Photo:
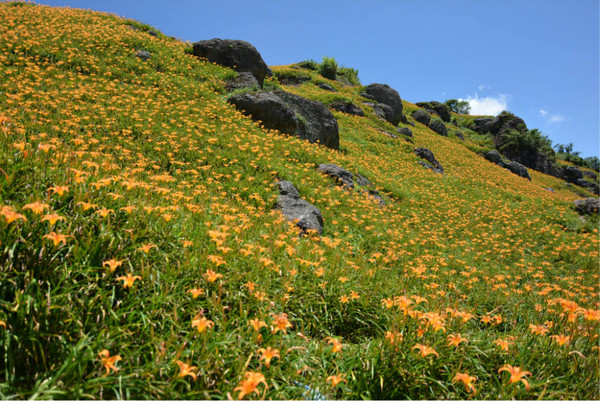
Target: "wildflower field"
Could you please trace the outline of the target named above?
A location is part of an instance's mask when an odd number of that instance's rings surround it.
[[[453,132],[443,138],[417,122],[411,142],[383,134],[396,130],[366,109],[364,118],[333,111],[340,128],[340,152],[264,129],[228,104],[224,84],[237,73],[189,55],[191,45],[159,33],[153,37],[146,25],[109,14],[4,1],[0,5],[0,398],[155,399],[470,399],[599,399],[599,324],[598,217],[580,219],[571,202],[590,193],[530,169],[531,182],[487,161],[475,151],[483,145],[468,137],[463,143]],[[277,180],[292,181],[303,198],[320,208],[325,222],[323,235],[302,235],[273,207],[278,195]],[[302,70],[312,78],[299,86],[280,85],[276,75],[296,69],[279,65],[265,84],[327,103],[340,98],[361,105],[360,88],[325,79],[314,71]],[[342,188],[314,168],[321,163],[334,163],[370,179],[387,203],[383,208],[364,192]],[[412,149],[426,145],[444,166],[444,176],[421,167]],[[324,81],[338,91],[329,93],[316,85]],[[140,49],[152,53],[148,61],[135,56]],[[405,100],[405,114],[418,108]]]

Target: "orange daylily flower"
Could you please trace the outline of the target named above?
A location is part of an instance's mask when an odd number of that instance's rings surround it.
[[[176,361],[180,369],[180,371],[178,375],[179,378],[183,378],[186,376],[191,376],[195,381],[197,378],[197,373],[194,372],[198,369],[196,366],[189,365],[179,360]]]
[[[551,338],[554,339],[559,346],[562,346],[570,342],[571,337],[566,335],[552,335]]]
[[[44,216],[41,220],[42,221],[48,221],[52,227],[57,221],[62,221],[66,220],[66,218],[57,214],[52,213],[54,214],[49,214]]]
[[[435,350],[435,349],[426,345],[418,344],[417,344],[411,349],[417,349],[420,351],[420,355],[421,357],[425,357],[432,354],[439,356],[439,355]]]
[[[279,331],[283,331],[286,335],[287,333],[287,328],[289,328],[293,327],[291,323],[289,321],[287,317],[287,314],[283,313],[282,313],[278,315],[273,315],[275,321],[275,325],[272,329],[273,334],[277,333]]]
[[[204,290],[200,288],[194,288],[187,291],[187,292],[192,294],[193,299],[197,298],[199,296],[204,294]]]
[[[250,319],[248,322],[249,325],[253,327],[255,331],[259,332],[261,327],[266,327],[267,325],[264,321],[260,320],[257,318],[253,319]]]
[[[198,315],[192,321],[192,328],[196,327],[199,333],[201,333],[205,331],[214,327],[214,322],[210,320],[205,317]]]
[[[71,236],[69,235],[65,235],[54,232],[50,232],[50,233],[43,236],[43,238],[47,239],[52,241],[54,246],[56,247],[57,245],[61,243],[66,244],[67,238]]]
[[[342,351],[342,344],[340,340],[330,337],[326,337],[325,339],[327,343],[328,344],[332,345],[332,353],[334,353]]]
[[[115,371],[116,372],[118,372],[118,368],[115,365],[115,363],[121,360],[121,356],[118,355],[110,356],[110,352],[106,349],[105,349],[101,351],[100,351],[98,355],[100,357],[103,367],[107,369],[106,370],[105,376],[109,374],[111,369]]]
[[[455,334],[451,334],[447,336],[448,344],[449,345],[453,345],[457,347],[463,342],[468,342],[468,340],[459,334],[453,335]]]
[[[332,375],[328,377],[327,377],[326,381],[331,381],[331,383],[332,387],[336,387],[339,383],[344,382],[348,383],[347,382],[347,380],[342,377],[345,375],[341,374],[338,374],[340,375]]]
[[[123,261],[116,260],[114,259],[109,259],[111,260],[104,261],[102,267],[108,266],[110,270],[110,272],[114,272],[116,269],[118,267],[122,265]]]
[[[218,279],[223,277],[223,275],[219,273],[217,273],[210,269],[207,269],[205,273],[203,274],[208,282],[212,283]]]
[[[145,244],[141,246],[137,249],[147,254],[150,250],[154,248],[158,248],[156,245],[152,244]]]
[[[123,286],[124,288],[128,288],[132,287],[135,281],[138,280],[142,281],[142,277],[138,275],[135,275],[135,276],[130,273],[129,273],[125,276],[117,277],[116,280],[122,280],[123,282]]]
[[[24,221],[27,221],[26,217],[22,214],[15,212],[11,207],[7,206],[3,206],[1,207],[0,208],[0,214],[3,215],[7,224],[11,224],[14,220],[20,219]]]
[[[49,209],[50,205],[38,201],[31,203],[27,204],[22,207],[22,210],[30,210],[34,213],[37,214],[41,214],[45,209]]]
[[[234,388],[234,392],[239,391],[238,400],[243,399],[245,395],[253,393],[259,394],[258,385],[262,382],[268,388],[264,375],[262,373],[249,371],[245,373],[245,377],[243,381],[238,386]]]
[[[270,362],[272,358],[280,358],[280,354],[279,350],[275,349],[272,349],[270,346],[265,349],[266,348],[260,348],[258,351],[259,354],[261,354],[260,359],[265,361],[265,365],[268,369],[270,366]]]
[[[51,194],[56,194],[63,197],[64,193],[69,192],[69,187],[67,186],[55,186],[48,188],[48,190]]]
[[[493,344],[497,345],[500,349],[504,351],[508,351],[509,347],[509,345],[513,345],[512,344],[510,341],[502,339],[498,339],[494,341]]]
[[[524,377],[532,374],[531,372],[522,370],[520,367],[514,367],[508,364],[507,364],[500,368],[498,372],[500,373],[504,371],[509,372],[511,376],[510,377],[509,383],[514,383],[520,381],[524,384],[527,390],[530,388],[528,381]]]
[[[90,209],[94,209],[98,207],[98,205],[90,203],[84,202],[79,202],[75,205],[77,206],[81,206],[83,209],[83,211],[86,211]]]
[[[477,380],[477,378],[473,376],[471,376],[465,373],[457,373],[453,379],[452,380],[453,383],[460,381],[462,382],[464,386],[466,391],[470,393],[473,392],[474,394],[476,393],[476,389],[474,385],[472,383]]]

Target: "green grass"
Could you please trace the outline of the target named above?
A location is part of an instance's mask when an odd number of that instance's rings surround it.
[[[226,103],[225,82],[235,76],[234,71],[196,59],[186,52],[190,44],[146,32],[151,28],[107,14],[32,5],[13,7],[13,3],[0,3],[0,354],[0,398],[126,398],[213,399],[237,398],[247,372],[258,372],[265,378],[247,398],[303,398],[306,386],[328,398],[357,399],[571,398],[598,399],[598,219],[581,220],[570,205],[578,197],[558,179],[533,171],[530,183],[478,156],[485,143],[474,139],[442,138],[417,122],[412,143],[388,137],[379,130],[394,132],[396,128],[367,112],[364,118],[333,111],[340,128],[340,153],[262,128]],[[323,236],[301,236],[273,207],[277,197],[276,180],[291,180],[304,198],[319,207],[326,221]],[[338,98],[361,104],[358,88],[323,79],[315,70],[301,70],[312,80],[300,86],[271,85],[325,103]],[[369,178],[388,204],[384,209],[358,189],[344,190],[314,168],[321,163],[334,163]],[[428,146],[446,170],[443,176],[420,167],[412,148]],[[524,382],[508,383],[509,374],[498,370],[507,364],[532,372]],[[475,376],[475,395],[454,379],[459,372]],[[270,348],[280,351],[267,367],[258,350]],[[179,361],[194,366],[196,377],[180,376]],[[421,356],[415,345],[433,346],[438,355]],[[200,333],[195,325],[203,316],[214,324]],[[458,333],[469,341],[454,347],[447,338]],[[339,90],[334,95],[314,85],[326,81]],[[153,54],[146,63],[134,56],[142,48]],[[139,276],[130,288],[123,285],[126,275]],[[334,352],[330,337],[342,342],[342,352]],[[498,340],[510,341],[508,352],[499,349]],[[275,73],[287,73],[291,67],[273,67]],[[406,115],[417,106],[404,101]],[[121,357],[108,372],[112,355]],[[256,332],[250,322],[265,322]],[[570,340],[562,346],[557,340],[564,335]],[[333,387],[332,377],[344,379]]]

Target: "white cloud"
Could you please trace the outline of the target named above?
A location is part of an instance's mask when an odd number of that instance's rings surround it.
[[[562,122],[566,120],[566,117],[558,114],[551,114],[547,111],[543,109],[540,109],[539,112],[548,124],[556,123],[558,122]]]
[[[488,90],[492,88],[488,85],[482,84],[478,86],[478,89],[480,92],[485,90],[488,89]]]
[[[465,99],[459,99],[468,101],[471,108],[470,115],[490,115],[495,116],[504,110],[507,110],[508,103],[511,96],[508,94],[500,94],[496,97],[479,97],[476,93],[475,97],[469,96]]]

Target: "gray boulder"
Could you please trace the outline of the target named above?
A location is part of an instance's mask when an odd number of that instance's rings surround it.
[[[427,111],[423,110],[416,110],[412,115],[413,119],[418,122],[425,125],[429,125],[429,124],[431,120],[431,116]]]
[[[576,211],[583,215],[590,215],[594,214],[598,215],[600,207],[600,198],[595,198],[591,197],[589,198],[581,199],[574,201],[574,204]]]
[[[502,157],[498,151],[497,150],[493,150],[484,154],[484,158],[493,163],[506,168],[506,165],[502,159]]]
[[[444,122],[450,122],[451,120],[451,110],[447,105],[442,103],[437,103],[439,104],[434,105],[433,109],[439,116]]]
[[[425,160],[431,164],[421,162],[419,163],[427,167],[438,173],[443,174],[444,170],[441,164],[438,162],[433,153],[430,149],[422,147],[414,149],[414,152],[417,156]]]
[[[142,60],[145,61],[149,60],[151,57],[151,53],[147,51],[143,50],[142,51],[138,51],[135,55]]]
[[[225,87],[227,91],[231,91],[244,88],[260,87],[258,80],[249,72],[240,72],[237,77],[230,81],[226,83]]]
[[[598,181],[598,175],[595,173],[591,171],[587,170],[582,170],[582,172],[585,178],[586,177],[590,178],[594,181]]]
[[[262,88],[266,75],[267,77],[269,70],[259,53],[254,46],[247,42],[239,40],[221,39],[216,38],[214,39],[206,40],[193,43],[193,54],[198,57],[203,58],[220,65],[231,68],[239,72],[250,72],[257,80]]]
[[[305,233],[311,229],[321,234],[324,226],[323,219],[320,210],[313,205],[300,198],[298,191],[289,181],[280,181],[276,183],[280,194],[274,208],[282,211],[283,215],[290,221],[295,221],[297,226]]]
[[[397,131],[398,133],[409,137],[413,137],[413,134],[410,128],[406,127],[401,127],[403,128],[398,128]]]
[[[244,113],[249,115],[255,120],[261,121],[264,127],[268,129],[276,129],[285,134],[297,136],[312,143],[319,143],[327,147],[337,150],[339,149],[339,134],[337,121],[331,113],[322,103],[309,100],[297,95],[281,91],[274,91],[270,92],[258,92],[238,94],[230,97],[227,101]]]
[[[329,107],[335,110],[348,114],[360,116],[364,116],[364,111],[359,107],[355,105],[351,102],[343,100],[337,100],[328,105]]]
[[[337,92],[333,87],[326,83],[319,83],[317,86],[322,89],[333,92]]]
[[[577,184],[578,180],[583,179],[583,172],[578,168],[574,166],[567,166],[563,168],[563,172],[565,180],[571,183],[576,184]]]
[[[385,119],[393,125],[397,125],[402,120],[403,114],[402,116],[403,107],[401,99],[397,91],[384,84],[379,84],[375,83],[368,85],[365,89],[366,93],[380,104],[388,106],[390,109],[384,108],[385,115]]]
[[[447,129],[444,123],[438,120],[432,120],[428,125],[429,128],[438,134],[446,137],[448,136]]]
[[[493,119],[489,118],[485,117],[487,118],[477,118],[473,121],[475,125],[470,128],[474,131],[481,133],[485,133],[490,131]]]
[[[531,182],[531,178],[526,167],[519,163],[515,161],[512,161],[505,165],[505,166],[508,170],[521,177],[529,179]]]
[[[333,164],[320,164],[317,169],[319,171],[335,179],[338,185],[346,186],[350,188],[354,188],[353,174],[337,165]]]

